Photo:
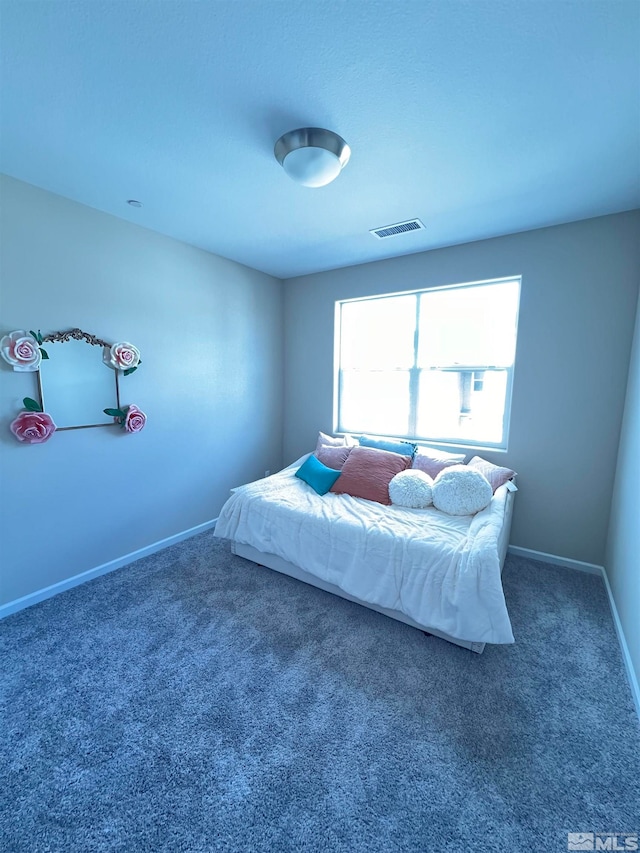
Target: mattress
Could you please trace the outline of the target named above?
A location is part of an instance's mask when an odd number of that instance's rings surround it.
[[[237,488],[222,509],[214,534],[277,556],[365,602],[404,613],[419,624],[432,627],[460,639],[472,642],[513,643],[513,636],[502,587],[498,543],[505,516],[507,488],[501,486],[486,509],[472,516],[450,516],[432,507],[423,510],[386,506],[346,495],[318,495],[308,485],[295,477],[296,463],[278,474]]]

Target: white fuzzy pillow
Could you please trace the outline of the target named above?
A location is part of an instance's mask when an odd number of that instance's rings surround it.
[[[433,482],[432,491],[433,502],[437,509],[452,515],[467,515],[474,514],[485,508],[490,503],[493,493],[492,488],[486,477],[477,470],[464,465],[456,465],[443,469]]]
[[[432,504],[432,480],[425,472],[408,469],[400,472],[393,477],[389,484],[389,494],[392,504],[410,508],[424,508]]]

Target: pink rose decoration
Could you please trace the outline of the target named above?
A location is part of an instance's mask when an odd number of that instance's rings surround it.
[[[18,440],[30,444],[35,444],[42,443],[48,440],[57,428],[49,414],[42,412],[23,411],[18,416],[10,425],[10,429]]]
[[[105,355],[104,360],[107,364],[115,369],[126,370],[136,368],[140,362],[140,352],[135,346],[127,342],[121,342],[112,345],[108,351],[105,350]]]
[[[135,433],[140,431],[144,428],[146,421],[146,416],[136,405],[130,405],[127,410],[124,425],[125,430],[130,433]]]
[[[0,353],[6,362],[10,364],[14,371],[25,372],[33,372],[39,369],[42,357],[38,343],[34,337],[25,331],[17,330],[3,337],[0,341]]]

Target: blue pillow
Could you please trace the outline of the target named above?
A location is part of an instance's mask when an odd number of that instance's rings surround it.
[[[400,454],[401,455],[413,457],[417,450],[417,445],[411,442],[388,439],[375,439],[364,435],[359,438],[360,446],[383,450]]]
[[[326,466],[311,454],[296,472],[295,476],[301,479],[309,485],[320,495],[324,495],[329,491],[340,475],[341,471],[330,468]]]

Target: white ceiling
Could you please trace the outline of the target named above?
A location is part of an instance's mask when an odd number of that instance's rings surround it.
[[[636,0],[347,0],[45,0],[0,0],[2,75],[0,170],[15,177],[282,278],[640,207],[640,3]],[[273,144],[283,132],[302,126],[323,126],[339,132],[353,148],[350,164],[332,185],[314,190],[293,183],[274,159]],[[427,230],[379,242],[368,229],[420,217]],[[145,203],[138,211],[126,205],[131,197]]]

